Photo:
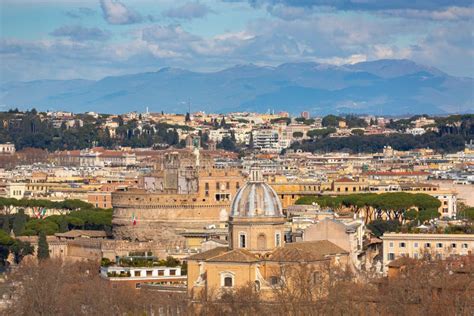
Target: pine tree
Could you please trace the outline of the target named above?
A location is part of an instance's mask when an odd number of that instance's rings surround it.
[[[46,238],[46,234],[43,232],[45,231],[41,231],[39,235],[38,246],[37,254],[37,258],[40,260],[47,259],[49,258],[49,246]]]
[[[16,214],[13,222],[13,226],[12,228],[15,235],[16,236],[20,236],[23,232],[25,228],[26,222],[26,217],[23,209],[20,209],[18,213]]]

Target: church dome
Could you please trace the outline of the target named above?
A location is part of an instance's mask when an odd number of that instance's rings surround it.
[[[231,212],[230,217],[279,217],[283,216],[281,203],[279,198],[273,188],[263,181],[263,178],[261,174],[258,170],[251,170],[250,179],[237,193],[232,203]]]

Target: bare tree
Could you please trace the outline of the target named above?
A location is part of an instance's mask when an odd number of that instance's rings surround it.
[[[187,305],[184,294],[170,294],[147,290],[136,290],[132,287],[124,286],[113,287],[109,282],[100,278],[98,271],[98,264],[89,262],[67,263],[56,260],[46,260],[39,262],[29,260],[10,276],[10,284],[13,290],[12,296],[14,299],[12,304],[7,311],[7,315],[140,315],[149,314],[176,315],[178,310],[185,314]]]

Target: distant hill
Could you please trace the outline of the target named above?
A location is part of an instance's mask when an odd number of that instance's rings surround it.
[[[67,110],[75,112],[94,111],[106,113],[119,113],[131,111],[143,111],[148,106],[151,111],[159,111],[185,113],[190,102],[193,111],[200,110],[211,112],[284,110],[295,114],[305,110],[313,114],[344,113],[400,114],[417,113],[438,114],[460,112],[474,112],[474,79],[451,76],[435,68],[420,65],[408,60],[378,60],[350,65],[337,66],[314,63],[289,63],[274,67],[262,67],[254,65],[240,65],[216,72],[202,73],[173,68],[164,68],[155,72],[109,77],[97,81],[87,80],[47,80],[8,83],[0,86],[0,105],[4,110],[17,107],[21,109],[35,107],[41,110]]]

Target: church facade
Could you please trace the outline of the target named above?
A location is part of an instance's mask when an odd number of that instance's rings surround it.
[[[233,200],[229,220],[229,247],[219,247],[188,257],[188,294],[191,300],[205,297],[209,298],[218,297],[228,291],[232,291],[237,288],[250,285],[270,298],[273,290],[284,282],[290,283],[289,270],[304,269],[311,277],[320,276],[323,268],[336,265],[344,268],[350,264],[348,252],[332,243],[326,240],[310,242],[284,243],[284,227],[286,220],[283,214],[281,202],[274,189],[266,183],[258,170],[251,170],[249,181],[238,191]]]

